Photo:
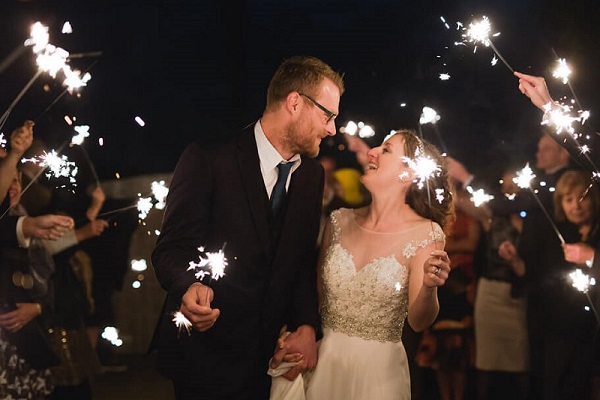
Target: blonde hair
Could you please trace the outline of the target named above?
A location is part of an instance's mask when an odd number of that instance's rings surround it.
[[[557,182],[553,198],[554,214],[557,221],[562,222],[567,220],[566,215],[563,209],[562,204],[563,197],[568,194],[573,193],[576,189],[580,188],[584,191],[588,190],[585,196],[589,196],[592,201],[593,218],[596,219],[597,211],[600,207],[600,193],[597,187],[597,183],[592,184],[592,180],[590,174],[584,171],[578,170],[570,170],[565,172],[564,172]]]

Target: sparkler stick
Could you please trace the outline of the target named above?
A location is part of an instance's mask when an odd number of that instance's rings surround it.
[[[21,99],[28,90],[39,77],[42,74],[43,70],[38,70],[36,73],[16,97],[11,104],[3,114],[0,118],[0,130],[2,129],[6,122],[10,114],[16,105]]]
[[[525,167],[521,170],[516,172],[516,176],[513,180],[520,188],[524,189],[528,189],[538,204],[551,225],[562,245],[564,245],[565,241],[562,235],[543,204],[537,195],[531,187],[531,181],[536,176],[531,169],[527,163]]]
[[[34,121],[39,121],[39,119],[47,113],[67,92],[71,92],[69,87],[67,87],[51,102],[49,106],[36,117]],[[84,74],[89,72],[93,67],[99,60],[95,60],[85,71],[84,69]]]
[[[97,187],[100,186],[100,181],[97,172],[93,163],[87,151],[84,146],[79,146],[90,168],[90,170],[95,181]]]
[[[26,51],[26,47],[22,46],[18,46],[20,47],[15,48],[8,56],[4,58],[0,64],[0,73],[1,75],[4,71],[6,69],[17,59]]]
[[[437,127],[437,123],[441,118],[439,114],[431,107],[426,106],[422,108],[422,113],[419,120],[419,133],[422,139],[423,135],[421,125],[431,124],[433,126],[434,132],[442,149],[444,153],[448,153],[448,149]]]
[[[514,69],[510,66],[506,60],[500,53],[496,47],[490,39],[489,44],[490,46],[498,57],[504,64],[509,70],[512,73],[514,73]]]

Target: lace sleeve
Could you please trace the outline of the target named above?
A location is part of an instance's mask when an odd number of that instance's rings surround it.
[[[407,242],[402,252],[403,256],[407,259],[411,259],[416,253],[418,249],[423,248],[436,242],[440,242],[445,243],[445,235],[441,227],[436,223],[428,223],[427,234],[426,238],[419,240],[417,239]]]
[[[340,219],[342,212],[341,208],[336,210],[332,211],[330,215],[332,244],[335,243],[339,243],[340,237],[341,228],[340,225]]]

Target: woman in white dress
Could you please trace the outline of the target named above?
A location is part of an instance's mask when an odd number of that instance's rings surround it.
[[[450,270],[448,255],[443,251],[445,240],[443,229],[452,213],[452,197],[444,169],[426,181],[421,188],[411,164],[417,154],[425,155],[439,165],[443,163],[437,149],[418,138],[412,131],[401,130],[368,152],[369,164],[361,180],[372,196],[372,205],[357,210],[343,209],[333,212],[326,228],[319,264],[319,284],[323,331],[323,338],[320,342],[318,365],[309,379],[306,396],[307,400],[326,399],[379,399],[410,399],[410,379],[406,354],[401,339],[404,322],[407,317],[411,327],[421,332],[433,322],[438,312],[437,287],[444,284]]]

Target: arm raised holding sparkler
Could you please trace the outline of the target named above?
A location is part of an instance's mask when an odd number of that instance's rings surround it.
[[[525,74],[515,71],[514,75],[519,78],[519,89],[521,93],[528,97],[535,106],[544,112],[544,106],[553,102],[544,78]]]
[[[594,179],[600,178],[600,171],[597,166],[597,155],[595,162],[589,153],[597,147],[598,134],[585,133],[581,130],[591,131],[589,127],[585,130],[584,125],[590,114],[589,111],[580,110],[575,114],[570,106],[554,101],[550,94],[544,78],[516,72],[513,74],[519,78],[519,90],[530,99],[532,103],[544,113],[541,125],[545,126],[544,131],[568,151],[574,160],[583,168],[592,172]],[[578,127],[573,126],[575,122],[580,123]]]
[[[14,171],[24,152],[31,146],[33,139],[33,129],[34,123],[31,121],[26,121],[23,125],[12,132],[10,139],[11,148],[0,162],[0,202],[3,202],[13,178]]]

